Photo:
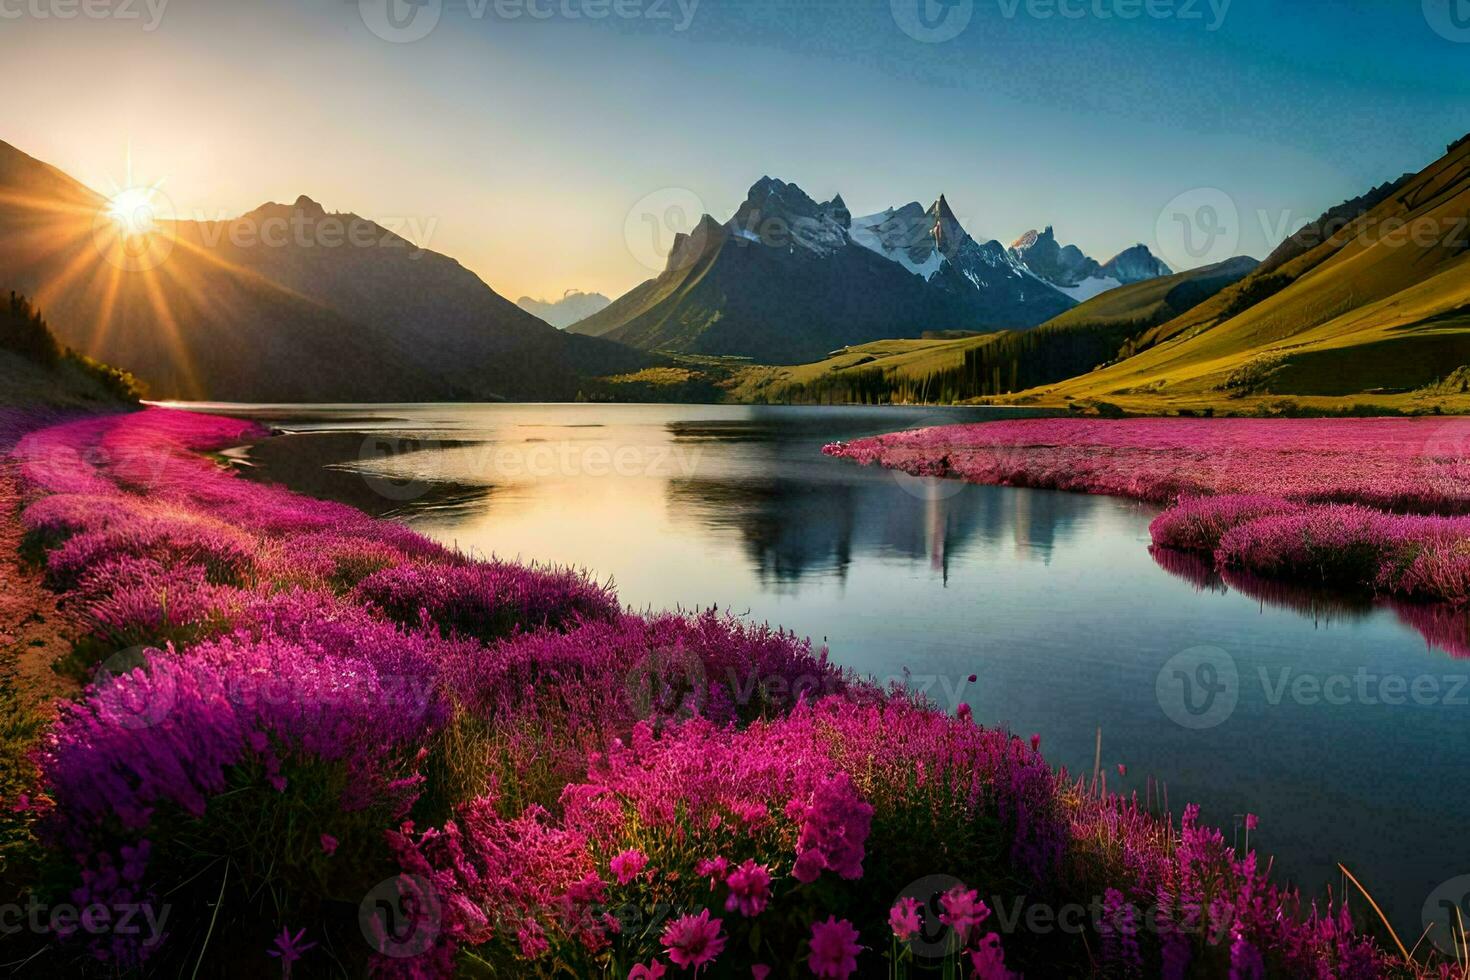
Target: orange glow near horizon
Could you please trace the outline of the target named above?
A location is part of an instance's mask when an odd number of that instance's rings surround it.
[[[191,396],[200,394],[192,354],[185,343],[180,321],[204,315],[211,299],[202,283],[194,282],[204,267],[183,257],[206,258],[209,264],[231,268],[227,263],[178,238],[180,225],[161,189],[163,181],[134,182],[130,152],[124,181],[108,180],[109,191],[60,197],[42,192],[35,195],[0,194],[0,200],[15,206],[29,216],[9,232],[6,251],[34,258],[37,268],[46,270],[30,298],[43,311],[66,306],[69,296],[93,296],[97,313],[90,324],[87,340],[78,346],[107,360],[115,331],[148,328],[152,343],[166,346],[179,388]],[[186,246],[175,255],[176,245]]]

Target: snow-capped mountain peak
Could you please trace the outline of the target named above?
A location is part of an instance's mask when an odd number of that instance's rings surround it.
[[[1043,231],[1028,231],[1014,241],[1009,251],[1012,258],[1032,274],[1078,302],[1082,302],[1118,286],[1171,274],[1171,270],[1151,254],[1147,247],[1140,244],[1124,251],[1104,265],[1086,255],[1074,245],[1060,245],[1056,239],[1053,227],[1048,225]]]
[[[737,238],[781,249],[802,248],[820,255],[828,255],[848,244],[852,217],[840,195],[820,205],[796,185],[765,175],[751,187],[745,200],[727,226]]]
[[[876,214],[853,218],[851,226],[851,237],[854,242],[900,264],[909,271],[927,280],[939,271],[944,258],[935,246],[933,217],[917,202],[911,202],[899,208],[890,208]]]

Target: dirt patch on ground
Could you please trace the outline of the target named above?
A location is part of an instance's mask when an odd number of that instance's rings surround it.
[[[41,569],[25,561],[20,553],[24,532],[19,520],[20,498],[15,463],[0,461],[0,675],[13,684],[23,704],[28,707],[43,707],[53,698],[74,693],[77,684],[57,674],[50,665],[70,651],[71,624],[58,608],[56,596],[43,586]]]

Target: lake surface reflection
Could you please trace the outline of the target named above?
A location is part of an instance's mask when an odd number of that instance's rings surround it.
[[[1367,884],[1404,934],[1417,936],[1422,905],[1440,882],[1470,871],[1470,849],[1462,833],[1470,665],[1410,626],[1405,617],[1433,617],[1215,575],[1179,556],[1149,554],[1150,507],[1116,499],[918,480],[822,457],[823,443],[919,425],[1000,417],[1001,411],[697,406],[442,406],[230,407],[286,433],[242,453],[257,475],[399,519],[440,540],[480,554],[581,566],[615,582],[624,601],[637,608],[719,607],[826,641],[835,661],[879,678],[906,676],[948,708],[966,700],[982,722],[1040,735],[1052,763],[1090,774],[1098,728],[1110,786],[1143,791],[1149,776],[1166,782],[1172,808],[1199,801],[1205,819],[1232,832],[1246,811],[1261,816],[1252,843],[1276,858],[1277,874],[1311,889],[1340,888],[1339,860]],[[1429,635],[1464,637],[1464,620],[1454,618]]]

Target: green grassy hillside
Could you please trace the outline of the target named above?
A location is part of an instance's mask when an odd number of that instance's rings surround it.
[[[1019,391],[1043,383],[1067,379],[1116,358],[1121,347],[1139,334],[1186,311],[1248,274],[1257,263],[1241,256],[1216,265],[1117,288],[1092,299],[1032,330],[917,340],[887,340],[848,348],[822,361],[793,367],[753,367],[737,372],[730,389],[736,400],[772,402],[823,402],[953,401]]]
[[[94,407],[135,402],[142,394],[142,386],[130,376],[79,354],[59,342],[44,319],[25,298],[12,291],[0,298],[0,405],[32,407]]]
[[[1025,393],[1023,400],[1034,402],[1098,399],[1138,408],[1296,397],[1311,405],[1318,400],[1363,397],[1389,407],[1430,409],[1458,393],[1448,379],[1470,363],[1470,186],[1470,142],[1462,141],[1422,173],[1374,193],[1382,199],[1313,246],[1292,248],[1283,261],[1267,265],[1192,310],[1144,334],[1132,345],[1132,356],[1103,369]]]

